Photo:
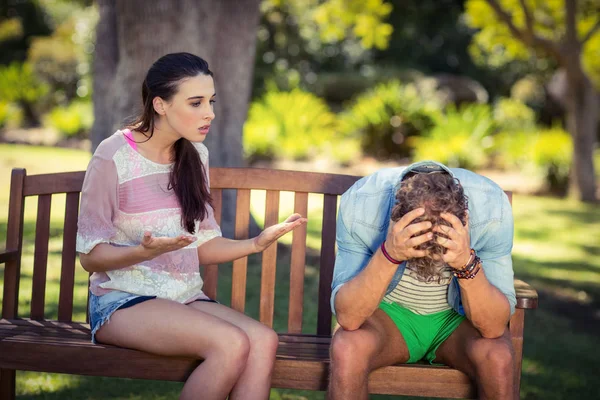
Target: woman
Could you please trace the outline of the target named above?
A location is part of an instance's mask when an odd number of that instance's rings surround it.
[[[184,386],[180,398],[225,399],[265,399],[269,397],[270,382],[278,341],[276,333],[264,325],[209,298],[203,293],[199,265],[227,262],[263,250],[284,234],[305,223],[306,219],[294,214],[283,223],[266,228],[258,237],[246,240],[231,240],[223,238],[214,217],[208,185],[208,150],[202,143],[209,131],[214,115],[215,90],[212,75],[205,60],[188,53],[167,54],[156,61],[149,70],[142,86],[143,113],[129,128],[118,131],[99,145],[89,165],[84,182],[78,228],[77,246],[82,266],[92,274],[90,282],[90,322],[92,329],[92,340],[167,356],[191,356],[204,360],[191,374]]]

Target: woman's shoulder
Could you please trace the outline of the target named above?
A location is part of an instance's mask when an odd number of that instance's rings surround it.
[[[198,152],[200,156],[202,163],[205,164],[208,162],[209,152],[207,147],[201,142],[192,142],[192,143]]]
[[[94,153],[94,157],[98,157],[107,160],[111,160],[117,152],[121,147],[127,144],[123,135],[123,131],[118,130],[110,136],[103,140],[98,146]]]

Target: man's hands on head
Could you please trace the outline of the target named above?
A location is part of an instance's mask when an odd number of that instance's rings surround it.
[[[386,239],[385,248],[388,254],[397,261],[405,261],[412,258],[427,257],[427,250],[417,250],[418,246],[433,239],[436,232],[436,242],[447,249],[443,257],[444,262],[456,269],[462,268],[470,258],[470,242],[468,214],[465,225],[455,215],[448,213],[441,213],[441,217],[448,222],[451,226],[440,225],[432,226],[431,222],[425,221],[413,223],[413,221],[424,214],[424,208],[417,208],[407,213],[399,220],[395,222],[389,231]]]
[[[440,233],[445,236],[438,235],[436,239],[437,243],[448,249],[443,256],[444,262],[454,269],[463,269],[471,257],[470,250],[469,219],[467,214],[464,226],[459,218],[452,214],[442,212],[440,216],[451,224],[451,226],[439,225],[434,227],[432,230],[437,233]]]
[[[430,221],[426,221],[415,223],[411,223],[426,211],[422,208],[418,208],[409,212],[396,222],[389,231],[386,239],[385,248],[388,254],[397,261],[405,261],[412,258],[418,258],[427,256],[425,250],[419,250],[415,248],[421,244],[427,242],[433,238],[433,234],[430,230],[432,225]],[[417,236],[413,236],[420,232],[425,232]]]

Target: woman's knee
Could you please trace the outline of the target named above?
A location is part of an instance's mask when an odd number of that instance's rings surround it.
[[[256,353],[264,355],[267,354],[271,355],[274,357],[277,351],[278,346],[279,342],[279,338],[276,332],[272,329],[265,326],[260,326],[257,330],[253,331],[253,333],[249,336],[250,340],[250,351]]]
[[[241,371],[245,368],[251,349],[250,341],[246,333],[242,330],[232,325],[225,333],[221,333],[213,348],[212,347],[208,353],[208,358],[214,357],[226,368],[236,371]]]

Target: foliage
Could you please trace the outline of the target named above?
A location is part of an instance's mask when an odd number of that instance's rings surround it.
[[[419,86],[415,84],[402,84],[398,79],[378,85],[374,88],[356,97],[340,117],[342,132],[347,136],[360,138],[364,152],[378,158],[399,157],[408,156],[410,151],[408,144],[409,138],[422,134],[431,129],[434,123],[433,116],[439,109],[439,104],[432,88],[426,84]]]
[[[263,98],[256,101],[251,104],[248,118],[244,126],[244,150],[246,158],[283,158],[304,159],[314,156],[324,149],[325,143],[333,143],[337,137],[337,118],[329,109],[325,102],[312,94],[299,89],[295,89],[289,92],[274,90],[267,92]]]
[[[18,104],[24,113],[28,123],[33,124],[37,123],[38,119],[38,113],[37,106],[39,102],[48,92],[48,87],[44,83],[39,81],[33,70],[32,66],[28,63],[19,63],[15,62],[7,66],[0,66],[0,99],[6,102]]]
[[[470,47],[470,52],[477,62],[487,64],[491,66],[501,66],[514,60],[529,60],[534,54],[537,59],[535,63],[537,70],[543,73],[552,71],[555,67],[555,62],[542,53],[528,47],[515,37],[504,23],[499,21],[496,17],[494,11],[485,0],[466,0],[466,21],[469,26],[479,30]],[[533,16],[533,31],[542,38],[556,42],[560,42],[564,36],[566,28],[565,19],[565,0],[544,1],[532,0],[524,0]],[[596,33],[584,46],[582,56],[584,68],[595,83],[597,88],[600,88],[600,62],[597,56],[600,52],[600,34]],[[579,38],[583,37],[600,18],[600,12],[596,0],[582,0],[578,2],[577,27]],[[499,2],[510,14],[516,27],[525,31],[525,16],[519,0],[500,0]]]
[[[27,50],[32,39],[37,36],[44,36],[50,34],[51,31],[48,19],[44,9],[40,5],[38,1],[2,1],[0,4],[0,65],[5,65],[15,62],[21,63],[25,61],[27,56]]]
[[[564,194],[567,188],[572,157],[573,146],[571,136],[559,126],[548,129],[538,129],[504,131],[495,136],[494,145],[492,150],[497,166],[504,168],[521,170],[525,174],[537,174],[543,176],[549,190],[554,193]]]
[[[495,103],[493,111],[493,115],[497,125],[500,130],[525,130],[534,128],[536,118],[534,110],[532,109],[522,102],[514,99],[502,98]]]
[[[91,91],[91,82],[89,78],[91,59],[94,48],[95,34],[94,30],[97,22],[98,16],[97,10],[93,7],[88,7],[80,10],[76,5],[71,5],[71,15],[59,25],[53,33],[49,36],[35,38],[32,42],[28,54],[28,59],[31,63],[38,77],[52,89],[53,98],[52,104],[64,104],[78,98],[89,98]]]
[[[414,160],[432,159],[453,167],[462,167],[471,169],[483,167],[487,159],[486,150],[491,144],[490,136],[494,128],[494,122],[490,106],[485,104],[473,104],[458,108],[450,106],[442,113],[433,114],[435,126],[431,131],[422,136],[411,138],[410,145],[414,147]]]
[[[16,128],[22,125],[23,119],[23,115],[22,111],[18,106],[13,103],[9,103],[4,101],[0,101],[0,129],[5,128]]]
[[[345,1],[339,0],[263,0],[261,4],[262,17],[257,33],[258,43],[254,85],[257,96],[263,95],[265,89],[262,85],[266,79],[273,79],[281,90],[289,90],[297,87],[308,88],[316,81],[318,73],[325,71],[336,71],[353,70],[354,66],[364,62],[375,48],[384,48],[388,46],[392,27],[386,20],[393,7],[383,0],[371,0],[367,2],[356,0]]]
[[[87,101],[76,101],[65,107],[55,107],[50,113],[45,116],[44,121],[45,125],[54,129],[66,136],[85,136],[91,128],[93,123],[93,110],[91,102]]]

